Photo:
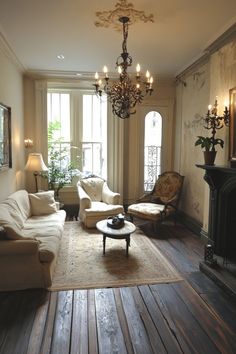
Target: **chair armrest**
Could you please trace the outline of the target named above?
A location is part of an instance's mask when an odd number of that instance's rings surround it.
[[[0,256],[24,255],[29,254],[35,254],[38,252],[39,248],[39,242],[35,240],[1,240],[0,243]]]
[[[91,203],[91,198],[89,196],[85,191],[80,185],[77,185],[78,194],[80,202],[80,209],[83,210],[89,208],[91,208],[92,202]]]
[[[120,194],[115,192],[111,191],[106,182],[105,182],[103,186],[102,195],[102,201],[108,204],[118,205],[120,202]]]
[[[149,193],[145,193],[147,194],[144,194],[136,200],[136,203],[146,202],[150,202],[151,200],[152,195]]]
[[[165,202],[162,202],[167,206],[171,206],[175,208],[176,210],[177,208],[178,207],[174,204],[173,203],[173,202],[177,202],[178,201],[178,197],[176,194],[174,197]]]

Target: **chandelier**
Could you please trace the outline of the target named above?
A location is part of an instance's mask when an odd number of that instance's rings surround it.
[[[122,51],[123,51],[116,61],[116,69],[117,67],[120,79],[110,84],[108,74],[108,70],[106,66],[104,66],[103,71],[105,76],[103,80],[99,78],[98,72],[95,75],[95,89],[96,93],[100,98],[104,92],[112,106],[112,113],[122,119],[128,118],[137,112],[135,108],[137,103],[141,103],[146,94],[152,94],[153,90],[152,86],[153,84],[153,77],[151,77],[149,71],[146,72],[146,79],[143,81],[140,74],[140,65],[137,63],[135,81],[132,80],[127,71],[128,67],[132,67],[132,58],[127,51],[128,26],[129,18],[124,16],[119,18],[119,20],[123,25],[123,36]]]

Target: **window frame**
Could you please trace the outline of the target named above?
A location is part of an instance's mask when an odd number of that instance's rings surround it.
[[[103,144],[102,141],[84,141],[83,136],[83,95],[89,95],[94,96],[95,94],[93,90],[86,89],[60,88],[56,88],[52,86],[47,88],[47,92],[54,93],[66,93],[70,95],[70,142],[67,142],[72,146],[78,147],[80,159],[79,158],[78,167],[81,172],[83,168],[83,143],[89,143],[94,144],[99,143]],[[107,179],[108,167],[108,157],[107,153],[108,137],[107,131],[108,119],[108,105],[107,103],[106,112],[106,119],[105,132],[106,136],[105,151],[105,164],[106,162],[105,173],[102,169],[102,178]],[[72,162],[75,158],[74,151],[71,147],[71,158]],[[104,161],[101,161],[101,168],[104,163]],[[63,143],[66,143],[64,140]],[[48,123],[48,117],[47,120]],[[90,172],[93,173],[93,171]]]

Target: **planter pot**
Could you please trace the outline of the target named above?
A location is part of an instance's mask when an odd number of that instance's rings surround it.
[[[217,151],[204,151],[204,157],[205,165],[214,165],[216,155]]]

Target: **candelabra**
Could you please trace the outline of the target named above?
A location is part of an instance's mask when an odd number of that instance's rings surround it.
[[[96,71],[95,78],[95,84],[94,84],[97,95],[101,97],[103,93],[107,94],[108,99],[112,105],[112,110],[115,115],[122,119],[129,118],[132,114],[136,113],[135,107],[137,103],[141,103],[143,99],[146,94],[152,94],[153,90],[152,86],[153,84],[153,77],[151,77],[149,71],[146,72],[146,79],[143,83],[140,73],[140,66],[141,65],[137,64],[135,82],[133,82],[129,75],[127,71],[128,67],[132,66],[132,58],[127,51],[127,47],[128,27],[129,17],[122,17],[118,20],[123,24],[123,38],[122,49],[123,51],[116,61],[116,68],[118,69],[119,77],[119,81],[114,82],[113,85],[110,85],[108,74],[108,70],[106,66],[104,66],[103,71],[105,75],[104,79],[105,83],[103,84],[102,80],[98,78],[100,77]],[[144,86],[142,90],[141,86]]]
[[[205,123],[204,128],[211,130],[213,141],[215,138],[216,131],[217,129],[221,129],[225,126],[229,126],[229,119],[230,115],[227,106],[225,106],[225,109],[222,116],[219,116],[218,113],[218,103],[216,98],[213,107],[210,105],[208,107],[208,111],[204,120]]]

